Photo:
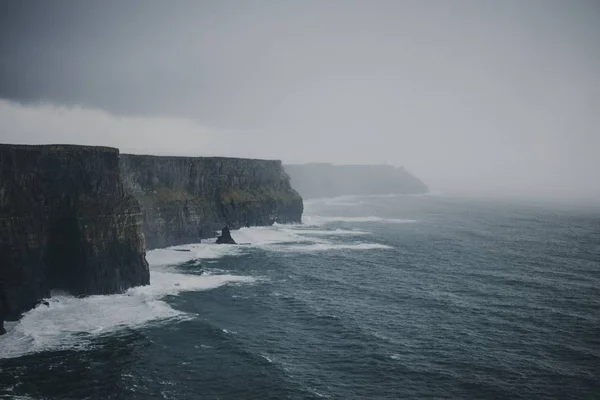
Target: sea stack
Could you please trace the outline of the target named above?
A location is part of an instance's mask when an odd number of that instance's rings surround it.
[[[222,229],[221,235],[217,237],[216,243],[219,244],[237,244],[233,238],[232,237],[229,229],[227,226]]]

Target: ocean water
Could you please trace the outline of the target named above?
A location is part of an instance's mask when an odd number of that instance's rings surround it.
[[[49,304],[29,312],[0,339],[0,397],[38,399],[296,399],[499,398],[522,399],[600,399],[600,210],[555,205],[455,198],[440,196],[349,197],[307,201],[303,224],[243,229],[231,233],[238,242],[251,242],[243,246],[219,246],[208,243],[189,245],[149,252],[152,285],[129,290],[126,294],[78,299],[57,292]]]

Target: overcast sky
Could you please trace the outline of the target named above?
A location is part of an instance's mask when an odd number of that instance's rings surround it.
[[[600,199],[600,1],[535,0],[295,1],[170,1],[0,0],[0,141],[14,143],[73,143],[111,145],[129,152],[274,158],[287,162],[386,163],[406,166],[435,190],[587,197]]]

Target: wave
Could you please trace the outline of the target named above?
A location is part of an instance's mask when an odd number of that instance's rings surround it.
[[[209,239],[199,243],[175,246],[162,249],[158,249],[152,250],[147,253],[146,258],[150,266],[155,267],[181,264],[187,262],[194,260],[212,260],[221,258],[227,256],[236,256],[244,254],[248,247],[244,246],[220,245],[215,245],[215,239]],[[284,225],[276,224],[270,227],[259,227],[243,228],[231,231],[232,238],[238,243],[250,243],[252,247],[263,246],[278,243],[292,243],[318,241],[320,239],[310,238],[297,234],[293,227],[301,227],[301,225]]]
[[[298,229],[293,232],[299,235],[306,235],[327,236],[342,236],[365,235],[369,235],[372,233],[367,231],[361,230],[346,230],[337,228],[339,229],[327,230],[303,229]]]
[[[288,226],[284,225],[278,225],[270,227],[263,227],[243,228],[231,232],[232,237],[239,243],[249,243],[256,246],[262,246],[280,243],[299,243],[306,242],[323,241],[322,239],[309,237],[297,234],[301,231],[301,225]]]
[[[339,237],[370,235],[369,231],[354,229],[327,229],[324,225],[331,222],[377,222],[398,223],[415,222],[410,220],[390,219],[375,217],[334,217],[306,216],[305,224],[286,225],[278,224],[268,227],[260,227],[242,228],[231,232],[233,239],[240,244],[248,244],[243,246],[225,245],[215,245],[213,240],[195,244],[177,246],[149,251],[147,255],[147,259],[151,267],[156,268],[181,264],[195,260],[213,260],[227,256],[238,256],[246,254],[254,249],[281,252],[306,252],[336,250],[343,249],[356,250],[386,249],[390,246],[373,243],[336,243],[332,238]]]
[[[346,217],[342,216],[330,217],[315,215],[307,215],[302,218],[303,223],[307,226],[322,226],[329,223],[343,222],[354,223],[414,223],[418,221],[410,219],[392,218],[385,218],[373,216],[359,217]]]
[[[382,194],[375,194],[358,196],[364,198],[387,198],[410,197],[439,197],[445,195],[439,191],[430,191],[423,193],[410,193],[402,194],[398,193]]]
[[[304,199],[303,202],[306,206],[307,203],[309,205],[317,203],[338,202],[352,202],[352,203],[360,201],[359,199],[366,196],[354,195],[341,195],[343,196],[330,197],[314,198]]]
[[[336,250],[364,250],[387,249],[392,249],[391,246],[375,243],[359,243],[353,244],[343,243],[339,244],[329,243],[315,243],[313,244],[292,246],[290,245],[273,245],[269,248],[274,251],[283,252],[316,252]]]
[[[232,231],[232,237],[239,243],[247,242],[251,244],[250,248],[258,248],[269,251],[284,252],[310,252],[336,250],[356,250],[389,249],[390,247],[385,245],[374,243],[335,243],[323,237],[328,236],[340,236],[363,235],[370,233],[365,231],[346,230],[338,229],[334,230],[314,229],[307,229],[302,226],[294,226],[294,227],[278,225],[274,227],[248,228],[243,228],[237,231]]]
[[[150,266],[159,266],[179,264],[194,260],[204,260],[217,259],[226,256],[230,256],[239,255],[243,250],[237,246],[219,245],[215,245],[214,240],[193,244],[176,246],[148,251],[146,255],[146,258]]]
[[[308,229],[303,225],[276,225],[269,227],[244,228],[231,232],[237,243],[252,243],[248,246],[215,245],[213,240],[149,251],[147,257],[151,270],[151,285],[133,288],[122,294],[86,297],[81,299],[65,294],[55,294],[48,300],[50,307],[40,306],[26,313],[17,323],[7,324],[10,332],[0,340],[0,358],[12,358],[38,352],[64,350],[83,350],[89,348],[97,337],[115,332],[125,328],[134,328],[151,324],[190,319],[195,316],[174,309],[162,299],[166,296],[188,291],[210,290],[227,284],[242,284],[255,282],[257,278],[224,274],[220,269],[205,269],[203,275],[196,275],[177,273],[170,267],[194,260],[213,260],[228,256],[246,254],[251,248],[277,252],[299,252],[304,253],[343,250],[389,249],[391,247],[375,243],[333,243],[326,237],[360,235],[371,233],[363,230],[335,229]]]
[[[399,193],[379,194],[346,195],[331,197],[309,198],[303,200],[305,205],[321,204],[332,205],[339,205],[352,204],[350,205],[367,204],[364,199],[390,198],[409,197],[439,197],[444,195],[444,193],[437,191],[429,191],[431,192],[421,193],[403,194]]]
[[[360,196],[346,195],[337,197],[329,198],[311,199],[304,201],[305,206],[309,207],[315,205],[338,206],[342,206],[346,207],[351,206],[356,206],[363,205],[368,203],[360,199],[366,196]]]
[[[49,307],[42,305],[26,313],[9,331],[0,341],[0,358],[14,358],[33,353],[51,350],[83,350],[90,347],[95,338],[125,328],[135,328],[155,322],[162,323],[168,321],[190,319],[194,316],[174,309],[161,299],[168,295],[174,295],[186,291],[198,291],[214,289],[227,284],[251,283],[257,279],[246,276],[224,275],[201,276],[157,271],[151,271],[151,285],[133,288],[122,294],[89,296],[81,299],[66,295],[58,295],[48,299]]]

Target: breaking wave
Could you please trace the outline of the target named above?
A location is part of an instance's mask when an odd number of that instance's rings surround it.
[[[175,320],[185,320],[195,317],[174,309],[161,299],[168,295],[174,295],[186,291],[198,291],[214,289],[227,284],[255,282],[253,277],[228,275],[214,275],[202,276],[156,271],[151,271],[151,285],[133,288],[123,294],[90,296],[82,299],[67,295],[56,295],[49,299],[49,306],[41,305],[25,314],[0,341],[0,358],[12,358],[43,351],[54,350],[81,350],[91,347],[94,338],[126,328],[134,328],[149,324]]]
[[[343,220],[338,218],[323,218],[319,217],[315,220],[310,217],[306,217],[312,221],[319,222],[308,225],[286,225],[276,224],[270,227],[262,227],[242,228],[231,232],[233,239],[243,246],[227,245],[216,245],[208,241],[203,243],[178,246],[150,251],[147,255],[147,259],[150,265],[156,267],[176,264],[194,260],[209,260],[221,258],[227,256],[239,256],[256,249],[280,252],[305,252],[339,250],[357,250],[386,249],[390,247],[382,244],[360,242],[352,243],[339,243],[335,242],[335,237],[359,236],[370,235],[369,231],[354,229],[327,229],[324,225],[331,221]],[[344,220],[357,222],[366,221],[375,221],[374,217],[364,217],[362,218],[344,218]]]
[[[338,244],[316,243],[301,246],[279,245],[275,245],[271,247],[271,250],[285,252],[315,252],[335,250],[363,250],[386,249],[391,249],[391,246],[375,243],[358,243],[354,244],[342,243]]]
[[[49,306],[42,305],[28,312],[16,323],[7,324],[9,331],[0,342],[0,358],[13,358],[33,353],[51,350],[82,350],[92,346],[96,338],[126,328],[134,328],[151,324],[160,324],[167,321],[192,319],[196,316],[172,308],[163,298],[169,295],[176,295],[182,292],[211,290],[227,284],[245,284],[255,282],[257,278],[227,274],[222,270],[212,270],[204,268],[202,275],[184,274],[177,272],[171,267],[194,260],[209,262],[225,257],[242,255],[252,251],[292,252],[303,253],[333,251],[386,250],[392,247],[383,244],[360,241],[352,242],[342,241],[342,237],[368,235],[370,231],[355,229],[331,229],[325,225],[334,222],[348,222],[352,223],[369,222],[395,223],[414,222],[410,220],[390,219],[375,217],[325,217],[310,215],[304,217],[304,225],[284,225],[276,224],[270,227],[244,228],[230,232],[234,239],[245,246],[215,245],[214,240],[204,240],[200,243],[177,246],[149,251],[147,257],[151,271],[151,285],[133,288],[122,294],[78,298],[64,294],[55,294],[48,300]]]
[[[346,217],[340,216],[332,217],[328,217],[316,215],[311,215],[307,216],[303,216],[302,220],[305,225],[310,226],[322,226],[329,223],[345,222],[352,223],[414,223],[418,221],[410,219],[392,218],[385,218],[373,216],[361,217]]]

